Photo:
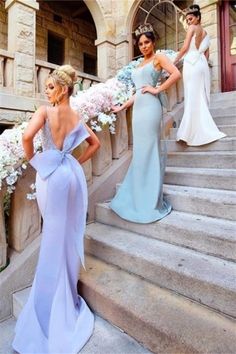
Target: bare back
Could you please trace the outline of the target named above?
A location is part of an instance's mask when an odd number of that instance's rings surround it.
[[[47,118],[49,125],[51,133],[52,139],[56,147],[60,150],[62,149],[64,141],[67,135],[77,126],[80,121],[80,118],[77,112],[76,112],[69,107],[67,106],[62,106],[58,107],[47,107]]]
[[[194,30],[195,38],[195,45],[198,50],[200,46],[207,33],[206,32],[202,27],[201,25],[195,25],[195,32]]]

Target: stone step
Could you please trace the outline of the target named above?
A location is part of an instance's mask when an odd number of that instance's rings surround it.
[[[135,340],[126,334],[122,330],[117,327],[115,327],[97,315],[95,317],[95,326],[93,335],[84,347],[80,352],[80,354],[94,354],[109,353],[120,354],[124,353],[131,354],[151,354],[151,352],[147,349],[142,346]],[[15,321],[14,317],[8,321],[11,323],[4,323],[0,324],[1,335],[2,335],[2,328],[5,333],[0,341],[0,353],[7,354],[13,354],[10,343],[12,342],[14,334]],[[29,288],[28,288],[14,294],[14,298],[13,309],[18,315],[24,305],[29,294]],[[5,328],[7,324],[9,328]],[[1,351],[2,347],[5,351]]]
[[[140,276],[153,283],[161,287],[169,289],[230,316],[236,317],[236,305],[235,301],[236,295],[236,263],[221,259],[167,243],[135,233],[99,223],[92,223],[87,226],[85,244],[87,253],[113,265],[117,266],[130,273]]]
[[[235,104],[236,102],[236,91],[229,91],[231,92],[226,92],[212,93],[210,96],[210,104],[213,105],[218,103],[220,104],[225,103],[229,103],[227,102],[232,101],[232,104]]]
[[[221,113],[218,114],[218,110],[217,109],[213,116],[215,122],[217,126],[224,125],[235,125],[236,123],[236,115],[234,114],[229,114],[225,115]]]
[[[206,354],[235,354],[236,350],[236,345],[235,328],[236,322],[232,319],[219,314],[206,307],[200,305],[174,293],[150,283],[139,277],[128,273],[119,268],[106,263],[93,257],[87,256],[86,261],[88,271],[81,274],[80,286],[83,295],[90,306],[99,314],[108,320],[121,328],[130,335],[146,346],[153,352],[157,354],[191,354],[203,353]]]
[[[234,117],[236,121],[236,108],[235,103],[231,104],[227,103],[223,103],[218,105],[214,104],[213,107],[210,107],[210,112],[213,117],[214,118],[220,116],[224,117],[229,116],[234,116]]]
[[[193,187],[170,185],[164,185],[164,188],[163,188],[166,199],[170,202],[174,210],[214,217],[217,218],[221,218],[231,220],[236,220],[236,191],[231,191],[221,190],[202,188]]]
[[[185,186],[198,187],[216,189],[236,190],[236,171],[232,169],[211,169],[180,167],[167,167],[165,171],[165,178],[164,180],[166,184],[180,185]]]
[[[184,186],[163,184],[163,190],[165,198],[169,201],[172,206],[174,210],[188,213],[202,215],[211,217],[216,218],[220,218],[230,220],[236,220],[236,191],[230,190],[224,190],[203,188]],[[117,189],[119,188],[120,184],[117,184]]]
[[[236,227],[234,222],[227,220],[208,217],[199,215],[173,211],[167,216],[160,221],[148,224],[140,224],[123,220],[109,208],[109,203],[102,203],[96,205],[96,220],[101,223],[113,226],[152,238],[176,245],[186,247],[194,250],[226,259],[236,261]]]
[[[219,130],[226,134],[228,138],[229,137],[236,137],[236,124],[234,125],[220,125],[218,126]],[[175,140],[178,128],[171,128],[170,131],[169,139]]]
[[[184,167],[203,168],[226,169],[236,169],[236,152],[231,152],[227,151],[223,152],[220,151],[216,152],[210,151],[206,152],[201,151],[197,152],[169,152],[167,160],[167,166],[177,167]]]
[[[231,98],[225,99],[211,100],[210,105],[210,110],[213,109],[220,108],[224,108],[228,109],[229,107],[233,110],[232,111],[236,109],[236,101],[235,97],[233,97]]]
[[[199,146],[189,146],[184,143],[180,142],[178,142],[175,140],[166,140],[166,144],[167,150],[168,152],[175,151],[185,152],[208,151],[236,151],[236,137],[226,137],[211,143]]]

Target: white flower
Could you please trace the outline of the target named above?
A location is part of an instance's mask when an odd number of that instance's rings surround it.
[[[9,175],[7,178],[6,176],[6,181],[8,185],[13,185],[17,180],[17,174],[13,174]]]
[[[98,116],[98,121],[102,123],[102,125],[106,125],[106,124],[111,122],[111,117],[108,115],[104,113],[100,113]]]
[[[2,187],[2,181],[5,180],[8,186],[12,186],[16,183],[17,179],[22,173],[22,169],[26,169],[27,165],[24,161],[24,152],[22,144],[22,136],[24,131],[28,124],[28,122],[24,122],[16,126],[11,129],[6,129],[0,136],[0,190]],[[36,151],[40,149],[42,145],[41,140],[41,135],[37,134],[34,140],[34,150]],[[12,189],[8,187],[9,193],[12,193]]]
[[[26,197],[28,200],[35,200],[36,198],[36,193],[28,193]]]
[[[95,126],[94,129],[97,133],[98,132],[102,131],[102,128],[99,126]]]

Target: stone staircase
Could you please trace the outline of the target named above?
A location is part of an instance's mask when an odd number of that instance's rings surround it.
[[[129,336],[120,329],[112,325],[97,315],[95,317],[95,326],[93,335],[80,352],[80,354],[111,354],[109,353],[118,354],[152,354],[149,350],[140,345],[137,341]],[[26,302],[31,288],[26,288],[13,294],[12,300],[13,316],[10,318],[0,323],[0,354],[15,354],[16,352],[12,348],[11,344],[14,337],[14,330],[16,323],[16,319]],[[31,354],[46,354],[44,353],[28,353]]]
[[[221,129],[229,135],[221,140],[201,147],[187,147],[174,141],[176,129],[172,129],[167,143],[168,155],[164,192],[173,207],[172,213],[161,221],[155,223],[142,225],[123,220],[110,210],[108,201],[96,206],[96,221],[88,225],[86,235],[87,272],[82,273],[79,287],[91,308],[104,318],[118,326],[153,352],[159,354],[201,353],[217,354],[236,353],[236,178],[236,154],[235,150],[236,134],[236,93],[212,95],[211,111],[214,118]]]
[[[236,154],[235,150],[236,132],[236,92],[212,95],[212,113],[220,129],[226,133],[227,137],[219,141],[200,147],[188,147],[175,142],[176,129],[172,128],[167,142],[168,156],[165,178],[164,192],[173,207],[172,213],[159,222],[148,224],[131,223],[120,218],[110,210],[108,201],[96,205],[96,221],[87,225],[86,236],[86,272],[82,272],[79,284],[79,290],[96,314],[95,333],[80,354],[147,354],[151,352],[158,354],[218,354],[236,354],[236,183]],[[12,354],[11,344],[16,318],[23,306],[29,293],[29,287],[14,294],[12,298],[13,317],[0,323],[0,354]]]

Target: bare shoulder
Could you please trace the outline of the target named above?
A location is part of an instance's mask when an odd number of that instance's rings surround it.
[[[193,24],[189,26],[187,31],[188,33],[192,33],[196,31],[198,27],[199,26],[197,26]]]
[[[165,64],[170,63],[170,59],[163,53],[159,53],[155,55],[154,62],[154,66],[157,67],[162,67],[164,63]]]
[[[161,62],[167,58],[165,54],[161,53],[157,53],[157,55],[156,53],[153,61],[155,67],[156,66],[160,65]]]
[[[48,106],[43,105],[39,107],[34,113],[32,117],[32,119],[35,121],[36,120],[44,122],[47,116],[47,109],[46,107]]]
[[[34,112],[37,113],[41,115],[46,115],[47,107],[48,106],[43,105],[38,108],[36,108],[38,109]]]

